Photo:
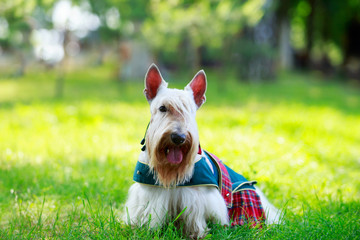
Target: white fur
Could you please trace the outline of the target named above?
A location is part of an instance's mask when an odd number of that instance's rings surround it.
[[[185,230],[186,234],[201,237],[205,236],[207,229],[207,222],[211,221],[225,225],[229,223],[226,205],[219,191],[214,187],[180,187],[167,189],[160,187],[144,185],[145,184],[134,183],[129,190],[129,197],[126,204],[127,212],[123,219],[130,224],[140,226],[149,223],[150,228],[161,227],[167,220],[176,218],[183,209],[187,208],[180,217],[181,221]]]

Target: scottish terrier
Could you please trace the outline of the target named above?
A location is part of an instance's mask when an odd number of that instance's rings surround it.
[[[217,224],[226,225],[242,225],[261,226],[266,223],[274,223],[279,222],[279,211],[269,202],[261,191],[254,186],[255,181],[249,181],[228,167],[216,156],[204,150],[200,146],[197,124],[195,118],[196,112],[206,100],[205,95],[207,82],[204,70],[199,71],[183,90],[167,88],[168,83],[164,81],[158,68],[153,63],[149,68],[145,77],[145,88],[144,93],[150,105],[151,118],[142,143],[143,147],[138,160],[134,174],[134,184],[130,187],[123,220],[129,224],[136,226],[147,224],[152,228],[163,226],[168,221],[176,220],[182,228],[185,235],[193,238],[204,237],[208,233],[207,223],[211,221]]]

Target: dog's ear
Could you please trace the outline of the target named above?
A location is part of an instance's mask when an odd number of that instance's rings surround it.
[[[159,89],[161,85],[167,86],[167,84],[163,79],[159,70],[155,64],[153,62],[149,68],[146,74],[145,79],[145,86],[144,93],[148,101],[150,101],[155,98]]]
[[[191,81],[185,88],[185,90],[191,90],[193,94],[194,100],[199,109],[206,99],[205,95],[207,83],[205,72],[202,70],[200,70],[194,77]]]

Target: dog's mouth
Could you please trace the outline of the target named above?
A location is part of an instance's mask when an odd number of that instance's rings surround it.
[[[148,149],[150,156],[153,156],[151,163],[154,169],[158,176],[159,183],[167,187],[171,185],[176,184],[182,182],[192,173],[188,171],[192,170],[192,163],[194,151],[198,144],[194,144],[192,136],[189,132],[186,136],[186,140],[182,144],[177,144],[173,142],[168,134],[164,134],[154,149],[150,148]]]
[[[189,133],[186,137],[186,139],[183,143],[179,144],[174,143],[170,138],[168,134],[164,134],[163,138],[160,141],[161,144],[158,145],[158,148],[154,149],[154,150],[157,155],[155,159],[159,161],[159,164],[164,165],[174,165],[172,166],[178,165],[176,166],[187,164],[184,162],[188,162],[189,152],[192,148],[192,137]]]
[[[168,161],[169,162],[173,164],[178,164],[182,162],[183,158],[183,149],[179,146],[172,146],[165,149],[165,155]]]

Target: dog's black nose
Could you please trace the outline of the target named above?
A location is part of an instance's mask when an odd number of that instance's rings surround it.
[[[172,142],[176,144],[177,145],[179,145],[185,142],[186,136],[183,134],[173,133],[172,132],[171,137]]]

